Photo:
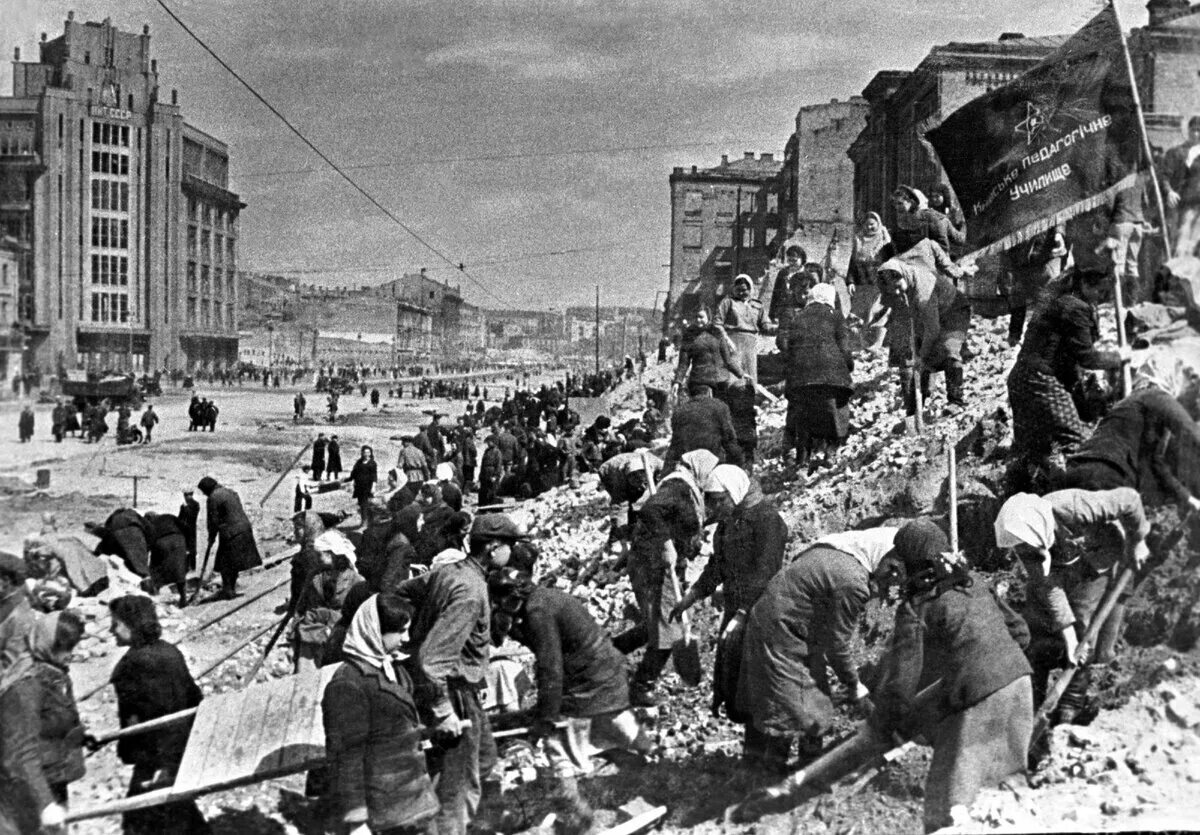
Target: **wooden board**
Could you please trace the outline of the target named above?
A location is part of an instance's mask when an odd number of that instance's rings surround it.
[[[203,793],[223,785],[304,770],[324,760],[324,733],[320,708],[323,691],[339,664],[252,686],[246,690],[210,697],[201,703],[174,786],[175,792],[181,794]]]

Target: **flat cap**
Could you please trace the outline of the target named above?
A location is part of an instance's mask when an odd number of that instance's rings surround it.
[[[476,515],[470,533],[470,539],[499,540],[507,540],[514,541],[528,539],[529,535],[506,514],[496,513]]]

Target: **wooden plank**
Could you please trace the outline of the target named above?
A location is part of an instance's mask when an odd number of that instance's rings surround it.
[[[256,770],[266,770],[278,768],[281,750],[285,744],[287,730],[291,714],[291,706],[297,687],[299,676],[292,676],[270,683],[275,684],[287,684],[288,686],[274,688],[269,705],[269,709],[261,729],[262,743],[259,760]]]
[[[225,699],[222,695],[207,698],[199,705],[179,769],[176,776],[175,786],[192,784],[191,777],[203,772],[205,763],[211,752],[212,745],[208,741],[218,739],[225,733],[224,729],[227,719],[217,704]],[[204,740],[203,744],[197,744],[197,740]]]
[[[280,747],[278,764],[281,769],[309,763],[313,758],[313,753],[308,746],[314,709],[319,711],[321,701],[319,691],[320,669],[297,677],[296,689],[289,708],[289,720],[285,736],[287,743]],[[323,756],[323,735],[319,754]]]
[[[193,729],[185,755],[194,747],[202,749],[204,754],[203,759],[197,761],[198,768],[184,772],[182,765],[176,779],[176,786],[181,792],[199,789],[228,775],[227,765],[239,743],[239,734],[251,733],[251,727],[243,725],[239,704],[245,697],[245,692],[232,692],[207,699],[201,703],[198,713],[199,718],[210,712],[215,714],[213,725],[206,725],[206,732],[203,736]]]
[[[220,774],[209,772],[208,783],[224,778],[235,778],[241,775],[253,775],[258,769],[263,742],[262,733],[269,720],[272,701],[282,688],[276,686],[241,692],[244,698],[240,700],[238,730],[230,757],[222,765]]]

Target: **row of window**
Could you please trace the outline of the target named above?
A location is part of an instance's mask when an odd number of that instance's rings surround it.
[[[92,151],[92,172],[95,173],[128,176],[129,172],[129,155],[125,153],[98,151]]]
[[[123,182],[93,178],[91,182],[92,201],[91,205],[94,210],[129,212],[129,182]]]
[[[776,237],[777,231],[776,227],[766,227],[760,241],[756,227],[743,227],[741,245],[744,249],[757,245],[765,246]],[[683,248],[699,249],[705,244],[705,227],[700,224],[684,224],[682,232],[682,244]],[[708,245],[713,246],[730,246],[736,244],[735,234],[731,226],[711,228],[707,229]]]
[[[126,148],[130,147],[130,130],[128,126],[99,122],[92,122],[92,141],[94,145],[106,145]]]
[[[92,217],[91,222],[91,247],[119,249],[128,249],[129,220],[125,219],[102,217]]]
[[[684,200],[684,214],[688,216],[697,216],[701,214],[704,197],[703,191],[685,191]],[[741,207],[743,212],[755,212],[759,193],[744,193],[741,198]],[[731,217],[734,213],[737,201],[736,192],[726,191],[725,198],[734,200],[734,205],[724,204],[718,208],[718,217],[727,215]],[[778,211],[778,194],[773,191],[767,191],[765,195],[765,211],[770,213]]]
[[[200,265],[190,260],[187,265],[187,288],[190,293],[196,293],[198,285],[206,296],[210,293],[210,289],[218,294],[223,294],[228,298],[233,299],[235,292],[235,271],[231,269],[227,272],[219,268],[213,268],[210,273],[210,267],[206,265]]]
[[[235,261],[235,239],[231,237],[227,238],[220,234],[214,234],[206,230],[201,230],[194,226],[189,225],[187,235],[187,251],[190,258],[218,263],[226,262],[232,265]]]
[[[187,301],[187,321],[189,325],[203,329],[214,328],[232,327],[234,323],[234,304],[223,305],[218,302],[212,302],[207,299],[198,299],[190,296]]]
[[[97,323],[129,323],[129,299],[126,293],[100,292],[93,292],[91,298],[91,321]]]
[[[218,230],[224,230],[233,231],[233,215],[220,208],[215,207],[210,204],[202,203],[194,197],[188,197],[188,219],[193,222],[198,222],[204,225],[213,227]]]
[[[129,259],[124,256],[91,254],[91,276],[93,284],[103,285],[128,286]]]

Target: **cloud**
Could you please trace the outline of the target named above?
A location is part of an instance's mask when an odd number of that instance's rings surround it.
[[[470,40],[438,49],[425,56],[426,64],[433,66],[473,66],[495,73],[536,81],[587,81],[619,70],[618,62],[612,58],[556,42],[538,32],[525,35],[506,33],[479,40]]]

